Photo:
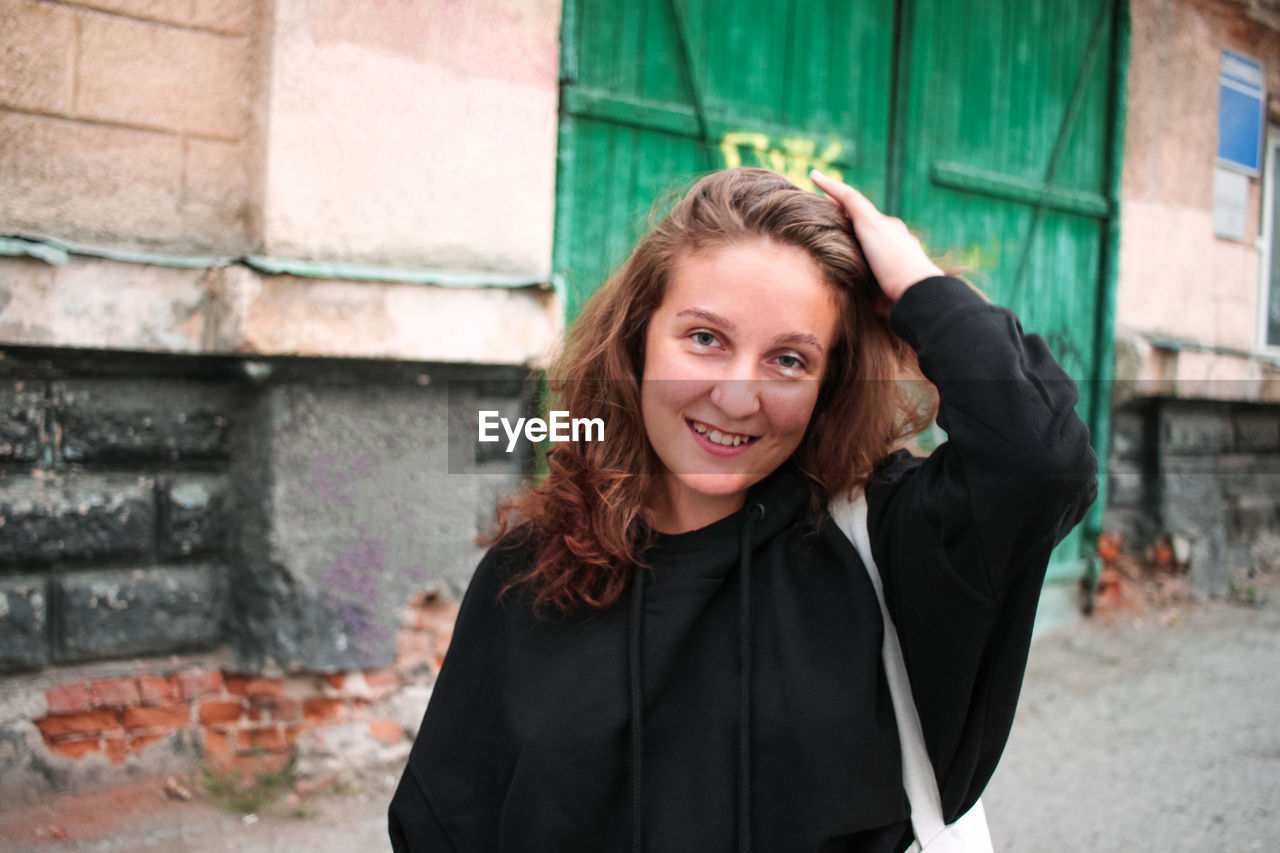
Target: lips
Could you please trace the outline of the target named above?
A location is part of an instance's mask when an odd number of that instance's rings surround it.
[[[760,437],[746,434],[732,433],[720,430],[712,425],[692,419],[685,419],[690,427],[701,436],[716,445],[727,448],[733,448],[742,446],[752,443]]]

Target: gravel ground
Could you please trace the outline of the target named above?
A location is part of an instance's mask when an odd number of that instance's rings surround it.
[[[1263,606],[1249,607],[1218,602],[1116,617],[1113,624],[1087,620],[1036,640],[1018,714],[1005,756],[984,798],[997,850],[1007,853],[1117,853],[1273,850],[1280,815],[1280,587],[1273,583]],[[303,851],[321,853],[386,851],[385,810],[394,778],[376,778],[362,791],[328,795],[304,803],[300,811],[283,804],[249,820],[219,810],[205,792],[184,803],[165,798],[158,781],[90,797],[66,798],[0,817],[0,850],[83,851]]]

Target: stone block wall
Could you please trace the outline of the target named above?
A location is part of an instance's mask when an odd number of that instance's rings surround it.
[[[1106,526],[1121,535],[1128,551],[1142,552],[1161,542],[1188,571],[1192,586],[1204,594],[1221,597],[1246,584],[1257,571],[1280,571],[1280,405],[1166,398],[1137,398],[1117,409],[1113,416]]]
[[[252,105],[256,90],[255,3],[239,0],[0,0],[0,179],[0,218],[8,232],[41,235],[107,245],[239,255],[249,246]]]
[[[224,643],[228,588],[228,545],[232,524],[228,500],[229,434],[237,405],[234,389],[223,382],[201,387],[180,380],[77,378],[15,367],[0,382],[4,443],[0,445],[0,638],[0,673],[37,670],[46,666],[134,655],[205,649]]]
[[[497,495],[517,487],[528,455],[479,455],[473,419],[479,407],[519,416],[527,391],[523,370],[389,362],[264,361],[11,349],[0,356],[0,805],[203,765],[227,772],[269,772],[290,764],[297,778],[318,785],[341,774],[403,762],[445,654],[461,594],[482,551],[473,538],[489,524]]]

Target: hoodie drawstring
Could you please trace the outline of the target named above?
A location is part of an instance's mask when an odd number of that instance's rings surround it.
[[[764,504],[754,503],[748,507],[742,533],[739,561],[740,587],[739,613],[740,685],[738,748],[738,845],[740,853],[751,853],[750,723],[751,674],[750,639],[750,580],[752,535],[755,523],[765,515]],[[637,566],[633,571],[629,658],[630,674],[631,726],[632,852],[643,852],[642,823],[642,760],[643,756],[641,663],[643,595],[643,570]]]
[[[748,508],[746,522],[743,527],[740,554],[740,615],[739,624],[741,683],[738,744],[739,764],[738,792],[739,796],[739,853],[750,853],[751,849],[750,722],[751,683],[750,632],[750,594],[751,538],[755,521],[764,516],[765,510],[763,504],[755,503]]]
[[[633,570],[632,593],[632,605],[630,625],[630,655],[631,747],[632,829],[632,853],[642,853],[642,749],[641,630],[643,599],[643,569],[637,565]]]

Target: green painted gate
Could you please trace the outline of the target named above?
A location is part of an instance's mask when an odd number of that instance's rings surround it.
[[[1108,429],[1110,360],[1113,318],[1120,138],[1127,21],[1124,0],[807,0],[565,0],[562,28],[562,79],[554,266],[569,317],[576,316],[585,298],[619,266],[646,225],[646,214],[666,209],[676,192],[705,171],[740,164],[765,166],[809,187],[807,171],[814,166],[856,185],[883,208],[902,216],[934,251],[948,249],[947,263],[969,269],[969,277],[997,302],[1016,310],[1027,330],[1043,334],[1082,392],[1080,413],[1091,424],[1101,459]],[[1101,516],[1101,496],[1088,531],[1079,529],[1056,551],[1049,582],[1070,583],[1091,571],[1090,547]]]

